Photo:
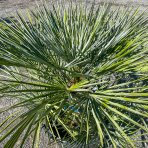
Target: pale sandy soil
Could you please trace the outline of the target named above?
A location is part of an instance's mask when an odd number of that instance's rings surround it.
[[[3,17],[7,15],[8,14],[13,14],[19,9],[24,10],[25,8],[29,9],[27,8],[32,8],[36,7],[36,6],[35,2],[40,3],[40,0],[0,0],[0,17]],[[148,0],[96,0],[96,4],[97,4],[103,1],[109,1],[109,2],[114,4],[115,6],[120,5],[135,6],[135,7],[140,6],[141,11],[143,9],[144,9],[148,8]],[[88,5],[94,1],[92,0],[83,0],[88,2],[87,3]],[[46,0],[47,2],[51,2],[51,0]],[[52,0],[55,2],[58,0]],[[69,0],[64,0],[67,1]],[[74,1],[76,0],[72,0]]]

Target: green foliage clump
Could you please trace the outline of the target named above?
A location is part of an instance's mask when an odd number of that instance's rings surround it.
[[[36,11],[30,11],[25,18],[19,12],[16,19],[18,21],[11,20],[11,25],[5,21],[1,23],[4,27],[0,27],[0,64],[5,68],[1,69],[0,82],[0,95],[1,99],[8,97],[19,100],[12,106],[1,109],[1,113],[16,108],[22,108],[20,112],[15,113],[4,120],[0,125],[2,130],[0,132],[0,143],[11,135],[10,139],[5,143],[5,148],[10,148],[14,147],[19,138],[23,136],[21,139],[20,147],[22,147],[29,136],[33,135],[33,146],[38,148],[40,141],[40,131],[44,126],[49,136],[49,142],[51,137],[56,141],[58,137],[59,139],[68,141],[76,147],[86,147],[93,144],[97,147],[125,147],[127,144],[135,148],[134,141],[131,136],[141,129],[145,135],[148,134],[147,122],[148,114],[148,87],[146,82],[148,78],[147,74],[148,70],[147,65],[148,61],[147,54],[148,50],[146,45],[147,39],[148,20],[144,13],[139,14],[137,10],[132,10],[132,8],[127,8],[113,9],[111,5],[105,4],[88,8],[82,4],[74,5],[53,5],[51,10],[44,5]]]

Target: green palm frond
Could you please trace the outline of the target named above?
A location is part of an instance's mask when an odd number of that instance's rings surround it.
[[[148,115],[148,85],[147,66],[148,60],[147,55],[148,51],[147,44],[147,23],[148,19],[144,14],[130,8],[125,8],[113,9],[111,5],[105,3],[96,7],[93,4],[91,8],[82,5],[69,5],[66,7],[63,5],[53,5],[51,10],[45,4],[37,10],[28,12],[26,18],[19,12],[15,21],[10,18],[11,24],[9,24],[5,21],[1,21],[0,32],[0,64],[4,66],[0,71],[0,98],[4,100],[6,96],[19,101],[12,106],[1,108],[0,113],[17,108],[22,110],[14,115],[6,118],[0,125],[0,143],[11,135],[9,139],[5,144],[5,148],[14,147],[19,138],[21,140],[20,147],[23,147],[28,137],[33,136],[33,147],[39,147],[41,129],[45,126],[45,131],[49,137],[49,143],[51,138],[56,141],[59,138],[71,143],[71,147],[85,147],[95,145],[95,147],[124,147],[128,144],[131,147],[135,147],[134,140],[130,137],[141,129],[146,136],[148,133],[147,123]]]

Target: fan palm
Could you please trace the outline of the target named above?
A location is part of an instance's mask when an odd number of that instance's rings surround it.
[[[4,141],[9,135],[9,138],[5,144],[4,148],[12,148],[21,137],[20,147],[23,147],[27,138],[31,135],[33,136],[33,147],[38,147],[40,142],[40,132],[43,127],[48,134],[49,142],[52,137],[55,141],[59,138],[70,142],[76,147],[86,147],[93,144],[97,147],[125,147],[127,143],[131,147],[135,147],[134,142],[135,139],[131,139],[132,135],[142,129],[144,135],[148,134],[147,122],[148,114],[148,95],[147,91],[148,87],[146,82],[148,78],[147,74],[148,70],[147,45],[147,17],[132,8],[125,8],[113,9],[111,5],[105,4],[95,7],[93,4],[90,9],[82,4],[70,5],[67,6],[63,5],[53,5],[51,10],[45,5],[36,10],[28,12],[26,18],[19,12],[15,21],[10,18],[11,24],[9,24],[5,21],[1,21],[0,36],[0,64],[5,68],[1,69],[0,82],[0,96],[2,100],[9,96],[12,99],[17,99],[16,104],[1,109],[1,113],[17,108],[21,110],[9,116],[1,123],[0,142]]]

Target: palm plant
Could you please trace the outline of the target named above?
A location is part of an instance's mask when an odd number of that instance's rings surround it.
[[[144,13],[140,13],[132,8],[123,8],[113,9],[111,5],[105,4],[97,6],[93,5],[89,8],[82,4],[74,4],[70,3],[68,6],[62,5],[53,5],[51,10],[45,4],[36,10],[28,12],[26,18],[19,12],[15,21],[11,20],[11,25],[4,21],[1,22],[0,35],[0,65],[4,66],[0,73],[0,96],[2,100],[9,96],[12,99],[17,99],[16,104],[1,109],[0,113],[17,108],[21,110],[6,118],[0,125],[1,142],[9,136],[9,140],[5,143],[5,148],[13,148],[20,137],[21,137],[20,147],[22,147],[29,136],[33,136],[32,147],[39,147],[40,139],[40,131],[44,126],[50,140],[52,137],[55,141],[59,138],[68,141],[74,145],[73,147],[88,147],[93,144],[97,147],[126,147],[127,143],[131,147],[135,147],[134,142],[135,139],[131,139],[131,136],[141,130],[143,131],[143,135],[148,135],[148,130],[147,126],[148,110],[148,87],[146,81],[148,78],[147,74],[148,70],[147,45],[147,18]]]

